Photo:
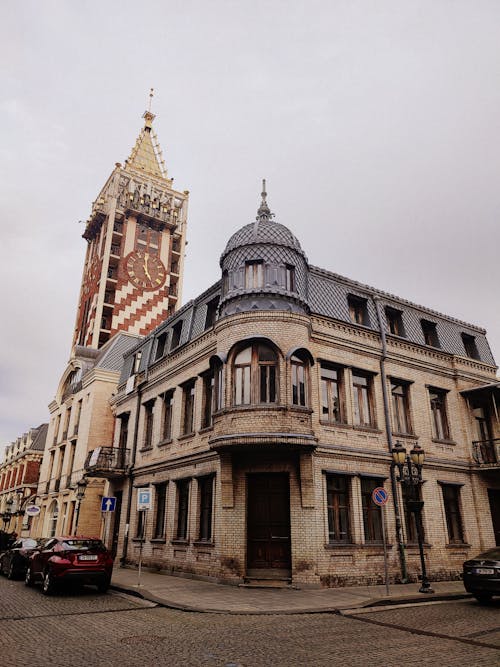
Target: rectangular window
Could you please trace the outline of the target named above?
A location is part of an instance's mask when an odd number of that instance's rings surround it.
[[[174,391],[169,391],[164,394],[163,398],[162,415],[162,426],[161,441],[167,441],[171,440],[172,436],[172,427],[173,405],[173,399]]]
[[[148,449],[152,447],[153,425],[154,410],[153,412],[154,402],[150,401],[144,404],[144,436],[143,449]]]
[[[411,426],[409,406],[409,384],[399,380],[391,379],[391,389],[393,416],[393,424],[394,432],[404,434],[410,434],[412,431]]]
[[[405,332],[402,317],[402,311],[389,307],[385,307],[385,313],[390,334],[401,336],[405,336]]]
[[[205,324],[204,329],[206,330],[214,325],[216,320],[217,310],[219,302],[219,297],[216,297],[207,303],[207,308],[205,320]]]
[[[432,430],[433,438],[440,440],[449,440],[450,436],[447,416],[446,403],[446,392],[438,389],[429,389],[430,404],[432,419]]]
[[[254,261],[245,263],[245,288],[250,289],[255,288],[259,288],[263,287],[264,283],[263,275],[263,263],[259,261]]]
[[[156,485],[156,497],[155,514],[154,535],[154,539],[163,539],[165,535],[166,500],[167,483],[163,483]]]
[[[350,542],[350,537],[349,479],[346,475],[338,475],[326,474],[328,520],[329,542]]]
[[[467,357],[474,359],[479,360],[480,358],[477,347],[476,340],[474,336],[463,333],[462,332],[461,336],[465,352]]]
[[[295,267],[291,265],[286,265],[285,270],[285,289],[290,292],[295,292],[296,289],[295,284]]]
[[[183,435],[191,434],[194,430],[194,409],[195,387],[195,382],[194,380],[184,385],[183,390]]]
[[[421,325],[425,343],[426,345],[438,348],[440,348],[439,340],[437,332],[437,327],[436,323],[422,319],[421,321]]]
[[[129,413],[125,413],[119,416],[120,425],[119,446],[120,449],[126,449],[128,440]]]
[[[215,377],[213,371],[210,371],[203,376],[203,395],[202,428],[207,428],[212,426],[212,418],[214,399]]]
[[[348,299],[349,314],[352,322],[358,324],[366,326],[370,325],[367,306],[367,300],[363,298],[349,294]]]
[[[77,435],[78,433],[80,420],[81,416],[82,406],[82,399],[80,399],[77,404],[75,417],[73,429],[73,435]]]
[[[200,509],[199,530],[199,541],[211,542],[212,538],[212,523],[213,501],[213,486],[214,480],[213,476],[206,476],[208,477],[203,477],[198,480]]]
[[[460,544],[464,543],[463,527],[460,509],[460,487],[448,484],[441,484],[442,490],[445,513],[449,542],[451,544]]]
[[[365,542],[382,542],[382,527],[381,508],[374,503],[372,499],[372,493],[375,488],[382,485],[381,479],[365,477],[361,478],[361,488],[363,519],[365,538]]]
[[[172,350],[179,346],[181,338],[183,321],[181,320],[174,325],[172,331],[172,337],[170,346],[170,350]]]
[[[370,427],[374,426],[372,403],[372,388],[373,380],[371,375],[365,374],[358,371],[353,371],[353,386],[354,408],[354,424],[362,426]]]
[[[189,500],[189,496],[190,480],[181,480],[177,482],[178,505],[177,514],[177,527],[176,538],[179,540],[187,540],[188,534],[188,522]]]
[[[415,543],[418,541],[416,521],[415,514],[408,509],[408,502],[414,499],[411,492],[408,488],[408,485],[401,485],[402,489],[404,516],[406,535],[406,539],[408,543]],[[421,488],[417,487],[417,500],[421,501]],[[422,536],[424,539],[423,530],[423,526],[422,529]]]
[[[341,423],[344,421],[343,412],[343,369],[322,365],[321,370],[321,420],[333,423]]]
[[[156,347],[155,360],[161,359],[165,355],[166,349],[166,345],[168,333],[165,332],[158,336],[156,343]]]

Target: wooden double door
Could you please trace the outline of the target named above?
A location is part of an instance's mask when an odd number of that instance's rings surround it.
[[[262,474],[248,474],[247,480],[247,569],[291,569],[290,509],[289,474],[264,473]]]

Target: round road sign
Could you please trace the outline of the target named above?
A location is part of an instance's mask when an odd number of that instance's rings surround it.
[[[372,499],[375,504],[379,506],[382,506],[386,504],[388,500],[388,492],[382,487],[378,487],[373,490],[372,495]]]

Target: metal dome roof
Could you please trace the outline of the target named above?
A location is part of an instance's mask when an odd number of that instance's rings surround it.
[[[271,244],[277,246],[281,246],[293,249],[303,255],[304,253],[298,240],[290,230],[286,226],[272,221],[273,216],[266,202],[265,179],[263,183],[262,202],[257,213],[256,221],[248,224],[242,227],[231,236],[221,257],[221,262],[229,253],[237,248],[244,246],[251,245]]]

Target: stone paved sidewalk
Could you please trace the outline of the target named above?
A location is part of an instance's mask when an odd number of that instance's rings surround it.
[[[422,594],[418,592],[419,583],[390,585],[388,597],[384,585],[318,589],[287,589],[249,588],[213,583],[186,578],[142,571],[140,581],[137,569],[115,567],[112,580],[112,589],[133,594],[168,607],[189,611],[241,614],[291,614],[329,612],[388,604],[416,603],[430,600],[457,599],[468,596],[461,581],[431,583],[435,594]]]

